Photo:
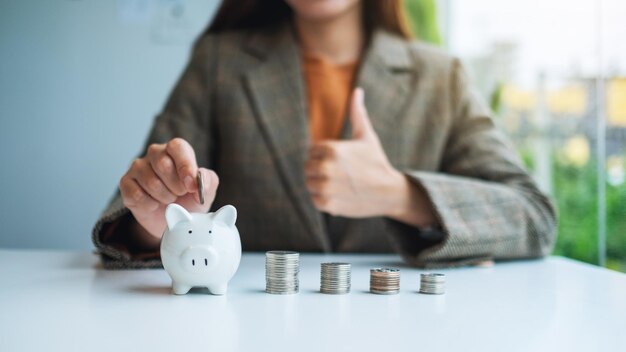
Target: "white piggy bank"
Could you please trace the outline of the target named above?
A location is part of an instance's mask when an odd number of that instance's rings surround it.
[[[216,213],[190,213],[178,204],[172,203],[167,207],[165,212],[167,227],[162,239],[160,250],[163,266],[172,279],[173,292],[178,295],[187,293],[193,287],[206,287],[213,295],[222,295],[226,293],[228,283],[238,269],[241,257],[241,245],[240,236],[235,224],[237,213],[235,207],[228,205],[221,207]]]

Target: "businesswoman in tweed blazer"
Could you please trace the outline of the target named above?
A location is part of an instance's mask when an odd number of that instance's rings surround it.
[[[144,151],[120,180],[119,190],[94,228],[93,239],[107,268],[160,267],[158,245],[165,226],[164,208],[174,201],[195,212],[205,212],[225,204],[235,204],[239,213],[238,223],[244,250],[288,249],[301,251],[398,252],[411,264],[426,266],[459,265],[487,259],[537,257],[550,253],[555,240],[555,211],[549,199],[541,193],[502,134],[494,126],[487,108],[472,92],[459,61],[430,46],[411,39],[403,21],[400,0],[225,0],[207,31],[197,39],[189,64],[152,128]],[[199,170],[204,179],[207,203],[200,205],[195,177]]]

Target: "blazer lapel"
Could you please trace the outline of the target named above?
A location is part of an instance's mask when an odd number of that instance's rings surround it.
[[[402,115],[403,110],[409,101],[409,97],[413,96],[412,87],[416,86],[412,82],[416,79],[415,65],[412,60],[405,40],[381,30],[377,30],[373,34],[369,47],[366,51],[356,81],[356,86],[363,88],[365,97],[365,105],[372,123],[390,160],[394,160],[394,156],[401,152],[398,147],[399,132],[396,122]],[[348,137],[351,133],[351,129],[347,128],[344,136]]]
[[[248,52],[259,59],[258,65],[247,71],[244,76],[244,84],[251,101],[254,112],[261,131],[274,157],[274,161],[281,176],[283,184],[309,235],[325,251],[330,250],[330,244],[324,233],[321,215],[313,205],[305,185],[304,169],[308,151],[309,141],[308,118],[300,56],[294,33],[290,25],[286,24],[272,31],[255,33],[250,37],[246,48]]]

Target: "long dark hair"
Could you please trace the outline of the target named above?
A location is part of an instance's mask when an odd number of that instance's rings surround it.
[[[293,11],[284,0],[224,0],[205,33],[216,33],[227,30],[257,28],[275,24],[291,18]],[[363,21],[365,30],[369,34],[376,28],[383,29],[407,39],[412,38],[404,13],[402,0],[362,0],[363,10]]]

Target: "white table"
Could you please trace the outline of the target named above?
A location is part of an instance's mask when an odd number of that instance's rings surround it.
[[[212,296],[198,290],[185,296],[175,296],[170,293],[170,279],[163,270],[107,271],[99,269],[97,257],[92,254],[76,252],[0,250],[0,351],[382,351],[626,351],[626,275],[557,257],[536,261],[500,263],[490,268],[470,268],[443,270],[447,277],[447,293],[439,297],[417,293],[420,270],[404,267],[397,256],[343,255],[322,255],[304,254],[301,258],[300,294],[283,296],[264,293],[264,254],[244,254],[239,271],[232,281],[227,296]],[[353,263],[352,292],[347,295],[325,295],[319,293],[319,262],[340,260]],[[401,294],[388,296],[368,294],[369,268],[382,266],[401,267]]]

